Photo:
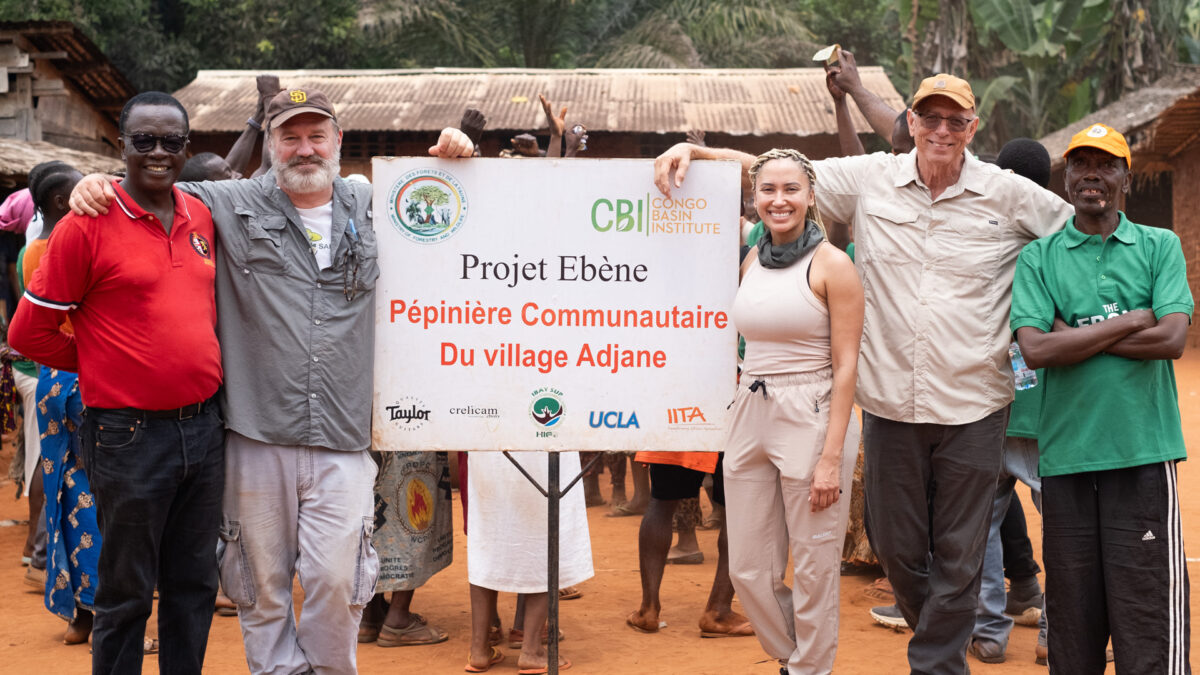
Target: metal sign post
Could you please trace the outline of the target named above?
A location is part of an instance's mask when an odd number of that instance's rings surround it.
[[[559,525],[560,501],[591,468],[603,456],[598,452],[581,470],[580,474],[570,481],[566,487],[560,490],[560,457],[558,452],[547,452],[548,466],[547,486],[543,488],[508,451],[503,451],[504,455],[548,501],[547,516],[548,535],[547,540],[547,600],[548,604],[547,669],[548,675],[559,675],[559,661]],[[536,639],[539,637],[527,635],[525,639]]]

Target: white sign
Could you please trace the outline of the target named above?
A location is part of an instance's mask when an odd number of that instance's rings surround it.
[[[734,162],[693,162],[685,186],[666,199],[654,186],[652,160],[590,160],[374,158],[374,228],[381,248],[377,298],[373,442],[380,450],[721,450],[728,405],[735,391],[736,335],[729,312],[737,288],[741,168]]]

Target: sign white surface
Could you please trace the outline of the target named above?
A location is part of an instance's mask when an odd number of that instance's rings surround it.
[[[735,388],[736,334],[729,315],[737,284],[741,167],[735,162],[693,162],[684,186],[667,199],[653,186],[653,160],[567,160],[374,158],[374,228],[381,248],[377,298],[373,442],[379,450],[721,450],[727,410]]]

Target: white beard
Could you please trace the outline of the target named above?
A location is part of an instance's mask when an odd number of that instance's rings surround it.
[[[340,173],[340,146],[335,148],[333,156],[329,159],[325,159],[315,154],[311,157],[303,160],[297,157],[292,158],[286,165],[277,164],[273,148],[271,153],[273,166],[275,167],[277,182],[284,191],[289,193],[304,194],[321,191],[329,188]],[[316,162],[316,170],[312,170],[312,166],[300,169],[300,162]]]

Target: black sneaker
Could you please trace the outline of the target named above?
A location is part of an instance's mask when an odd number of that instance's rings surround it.
[[[891,605],[875,607],[871,609],[869,613],[873,620],[882,625],[897,630],[902,630],[909,627],[896,604]]]

